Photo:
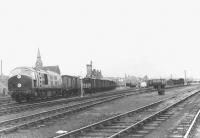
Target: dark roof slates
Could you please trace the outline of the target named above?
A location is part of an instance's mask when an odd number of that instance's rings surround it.
[[[60,66],[43,66],[42,68],[43,70],[47,70],[58,73],[59,74],[61,74],[59,67]]]

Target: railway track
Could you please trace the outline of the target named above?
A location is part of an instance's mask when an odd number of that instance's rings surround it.
[[[199,102],[195,104],[194,105],[191,111],[180,121],[180,122],[173,130],[168,136],[170,138],[175,138],[179,137],[186,138],[192,137],[192,132],[195,127],[195,124],[199,116],[200,112],[200,104]]]
[[[99,97],[105,97],[113,95],[122,94],[127,94],[131,93],[136,95],[137,94],[147,93],[152,92],[153,92],[157,91],[151,88],[149,90],[149,88],[147,89],[130,89],[122,90],[112,91],[108,93],[108,92],[103,93],[94,95],[95,96],[87,96],[82,98],[78,97],[68,98],[64,99],[60,99],[49,101],[42,101],[34,103],[16,104],[17,103],[6,104],[0,105],[0,116],[4,115],[8,115],[9,114],[21,112],[26,110],[31,110],[44,107],[54,106],[62,104],[67,104],[71,102],[75,102],[78,101],[78,102]],[[190,89],[190,87],[186,87],[186,89]],[[171,89],[174,88],[173,86]]]
[[[138,90],[140,89],[132,88],[127,88],[129,89],[114,90],[103,92],[95,94],[95,95],[99,95],[104,94],[102,95],[107,94],[111,94],[116,92],[125,91],[133,91],[148,90],[154,90],[151,88],[145,88]],[[10,96],[6,96],[8,97],[0,97],[0,108],[3,107],[4,107],[16,104],[17,103],[13,101]],[[40,102],[51,101],[54,99],[49,99],[43,100],[45,99],[42,99],[34,101],[35,104],[36,102],[38,103]],[[166,88],[169,89],[170,89],[178,87],[185,87],[183,86],[170,86]],[[68,99],[72,99],[76,97],[71,97]]]
[[[196,102],[194,102],[194,104],[192,108],[186,113],[185,112],[186,116],[185,115],[183,119],[180,120],[178,124],[168,135],[169,138],[179,138],[177,137],[186,138],[194,137],[194,134],[193,133],[198,130],[196,130],[197,124],[199,120],[200,112],[200,102],[198,101]]]
[[[4,132],[8,132],[31,125],[37,124],[54,118],[63,116],[67,114],[82,110],[96,105],[99,104],[112,101],[116,99],[122,98],[122,97],[135,94],[135,93],[125,93],[121,94],[118,94],[114,96],[113,95],[105,97],[101,97],[90,99],[88,100],[90,101],[84,101],[77,104],[64,106],[65,107],[61,107],[38,113],[20,117],[0,122],[0,133]],[[14,122],[14,126],[13,124]],[[11,125],[12,123],[12,127]]]
[[[137,90],[133,90],[127,89],[129,90],[123,90],[116,92],[109,93],[105,94],[100,94],[93,96],[89,96],[82,98],[78,97],[72,98],[63,99],[59,99],[51,101],[40,102],[34,103],[19,104],[14,103],[7,105],[6,104],[1,106],[0,107],[0,116],[7,114],[16,113],[24,111],[31,110],[37,108],[53,106],[63,104],[68,104],[70,102],[78,102],[90,99],[92,99],[100,97],[105,97],[114,95],[129,94],[139,94],[148,92],[152,92],[156,90],[151,89]]]
[[[4,97],[0,98],[0,109],[5,110],[5,108],[9,108],[13,107],[13,109],[18,107],[16,106],[21,106],[25,107],[27,104],[27,106],[35,104],[34,105],[40,104],[45,106],[45,102],[47,104],[56,103],[54,104],[58,103],[59,104],[63,102],[64,101],[69,101],[69,102],[78,100],[82,100],[90,98],[93,98],[99,96],[106,96],[114,94],[116,94],[124,92],[132,92],[130,91],[134,92],[145,91],[145,92],[150,91],[155,91],[154,89],[150,88],[137,89],[133,88],[128,88],[130,89],[125,89],[108,91],[95,94],[91,96],[92,95],[86,95],[86,96],[82,98],[78,97],[70,97],[63,99],[64,98],[60,99],[42,99],[31,102],[19,103],[21,104],[14,102],[16,101],[14,101],[9,97]],[[178,87],[185,87],[183,86],[176,86],[174,87],[168,87],[168,89],[170,89]],[[26,107],[25,110],[27,109]],[[1,112],[0,114],[1,116]]]
[[[135,110],[130,111],[126,113],[115,116],[96,123],[65,133],[54,137],[55,138],[73,137],[92,138],[99,137],[97,138],[104,137],[112,138],[119,137],[124,137],[125,135],[129,137],[143,137],[151,131],[163,121],[170,117],[173,114],[167,111],[170,111],[170,109],[174,108],[178,105],[189,99],[195,95],[199,93],[199,91],[193,91],[187,95],[182,97],[173,103],[174,104],[170,103],[170,105],[158,107],[165,101],[167,100],[167,99],[156,102],[146,106],[144,106]]]
[[[1,97],[0,100],[0,105],[3,104],[7,103],[8,104],[12,102],[12,99],[11,98],[7,96],[8,97]]]
[[[66,105],[62,107],[56,108],[49,110],[33,114],[12,119],[7,120],[0,122],[0,133],[5,133],[13,131],[21,128],[28,127],[33,125],[37,125],[43,122],[60,117],[72,113],[89,108],[90,107],[107,102],[113,101],[113,100],[121,98],[126,96],[136,94],[134,93],[124,93],[122,94],[118,94],[114,96],[112,95],[105,97],[99,97],[91,99],[90,99],[87,101],[82,101],[77,104],[71,105]]]
[[[90,100],[85,102],[81,102],[77,104],[54,109],[49,110],[37,113],[26,116],[24,116],[0,122],[0,133],[4,133],[19,129],[20,128],[26,127],[29,126],[36,124],[38,124],[45,121],[66,115],[72,113],[88,108],[96,105],[99,104],[107,102],[123,97],[125,95],[116,95],[118,96],[113,96]]]
[[[17,103],[13,101],[10,96],[6,96],[8,97],[0,97],[0,108],[4,106],[4,107],[7,106],[13,105]],[[99,93],[96,95],[107,94],[112,93],[120,91],[138,91],[138,89],[132,88],[128,88],[130,89],[120,90],[115,90],[104,92]],[[51,100],[52,102],[52,99],[45,99],[47,100],[40,99],[42,100],[40,100],[34,101],[39,103],[40,102],[50,101]],[[169,89],[179,87],[185,87],[183,86],[170,86],[166,88]],[[152,90],[152,88],[144,88],[141,90]],[[72,99],[75,97],[72,97],[68,99]]]

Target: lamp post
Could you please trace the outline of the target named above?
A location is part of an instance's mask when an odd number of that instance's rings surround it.
[[[186,70],[184,70],[185,78],[185,85],[187,85],[186,74]]]
[[[82,77],[80,78],[81,82],[81,97],[85,96],[84,95],[83,85],[83,81]]]
[[[126,73],[125,75],[125,88],[126,86]]]
[[[1,61],[1,79],[3,79],[3,75],[2,66],[2,59]]]
[[[82,71],[80,74],[80,83],[81,89],[80,87],[81,91],[81,95],[79,96],[84,97],[84,91],[83,86],[83,82]]]

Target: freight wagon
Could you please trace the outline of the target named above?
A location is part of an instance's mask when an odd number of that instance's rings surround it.
[[[136,87],[138,85],[136,83],[128,82],[126,82],[126,87]]]
[[[62,75],[62,92],[65,97],[74,96],[76,96],[80,94],[81,85],[81,81],[79,77],[66,75]]]
[[[83,80],[83,84],[84,92],[87,93],[91,93],[89,94],[97,92],[102,91],[108,90],[116,88],[117,84],[113,81],[100,79],[90,78],[86,77],[88,78],[84,78]]]
[[[152,79],[148,81],[148,86],[150,86],[151,88],[151,86],[155,88],[156,89],[158,89],[158,86],[162,86],[160,87],[164,88],[166,84],[166,80],[164,79]]]
[[[184,85],[184,79],[182,78],[178,79],[171,79],[167,80],[167,85]]]
[[[148,81],[150,87],[151,85],[153,88],[158,90],[158,94],[161,95],[163,95],[165,91],[166,81],[165,79],[153,79]]]

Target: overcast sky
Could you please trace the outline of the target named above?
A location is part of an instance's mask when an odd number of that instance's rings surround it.
[[[189,1],[183,0],[108,0],[65,0],[61,1],[43,0],[36,0],[32,1],[28,0],[20,1],[22,0],[0,0],[0,57],[3,61],[3,73],[8,74],[14,68],[20,66],[35,66],[38,47],[41,53],[42,59],[44,65],[59,65],[61,70],[62,74],[75,75],[85,75],[86,71],[86,64],[92,60],[94,64],[94,68],[101,69],[104,76],[118,76],[122,77],[126,74],[131,75],[142,76],[147,75],[151,77],[168,77],[172,74],[175,77],[184,77],[184,70],[187,70],[187,75],[196,78],[200,78],[200,0]]]

